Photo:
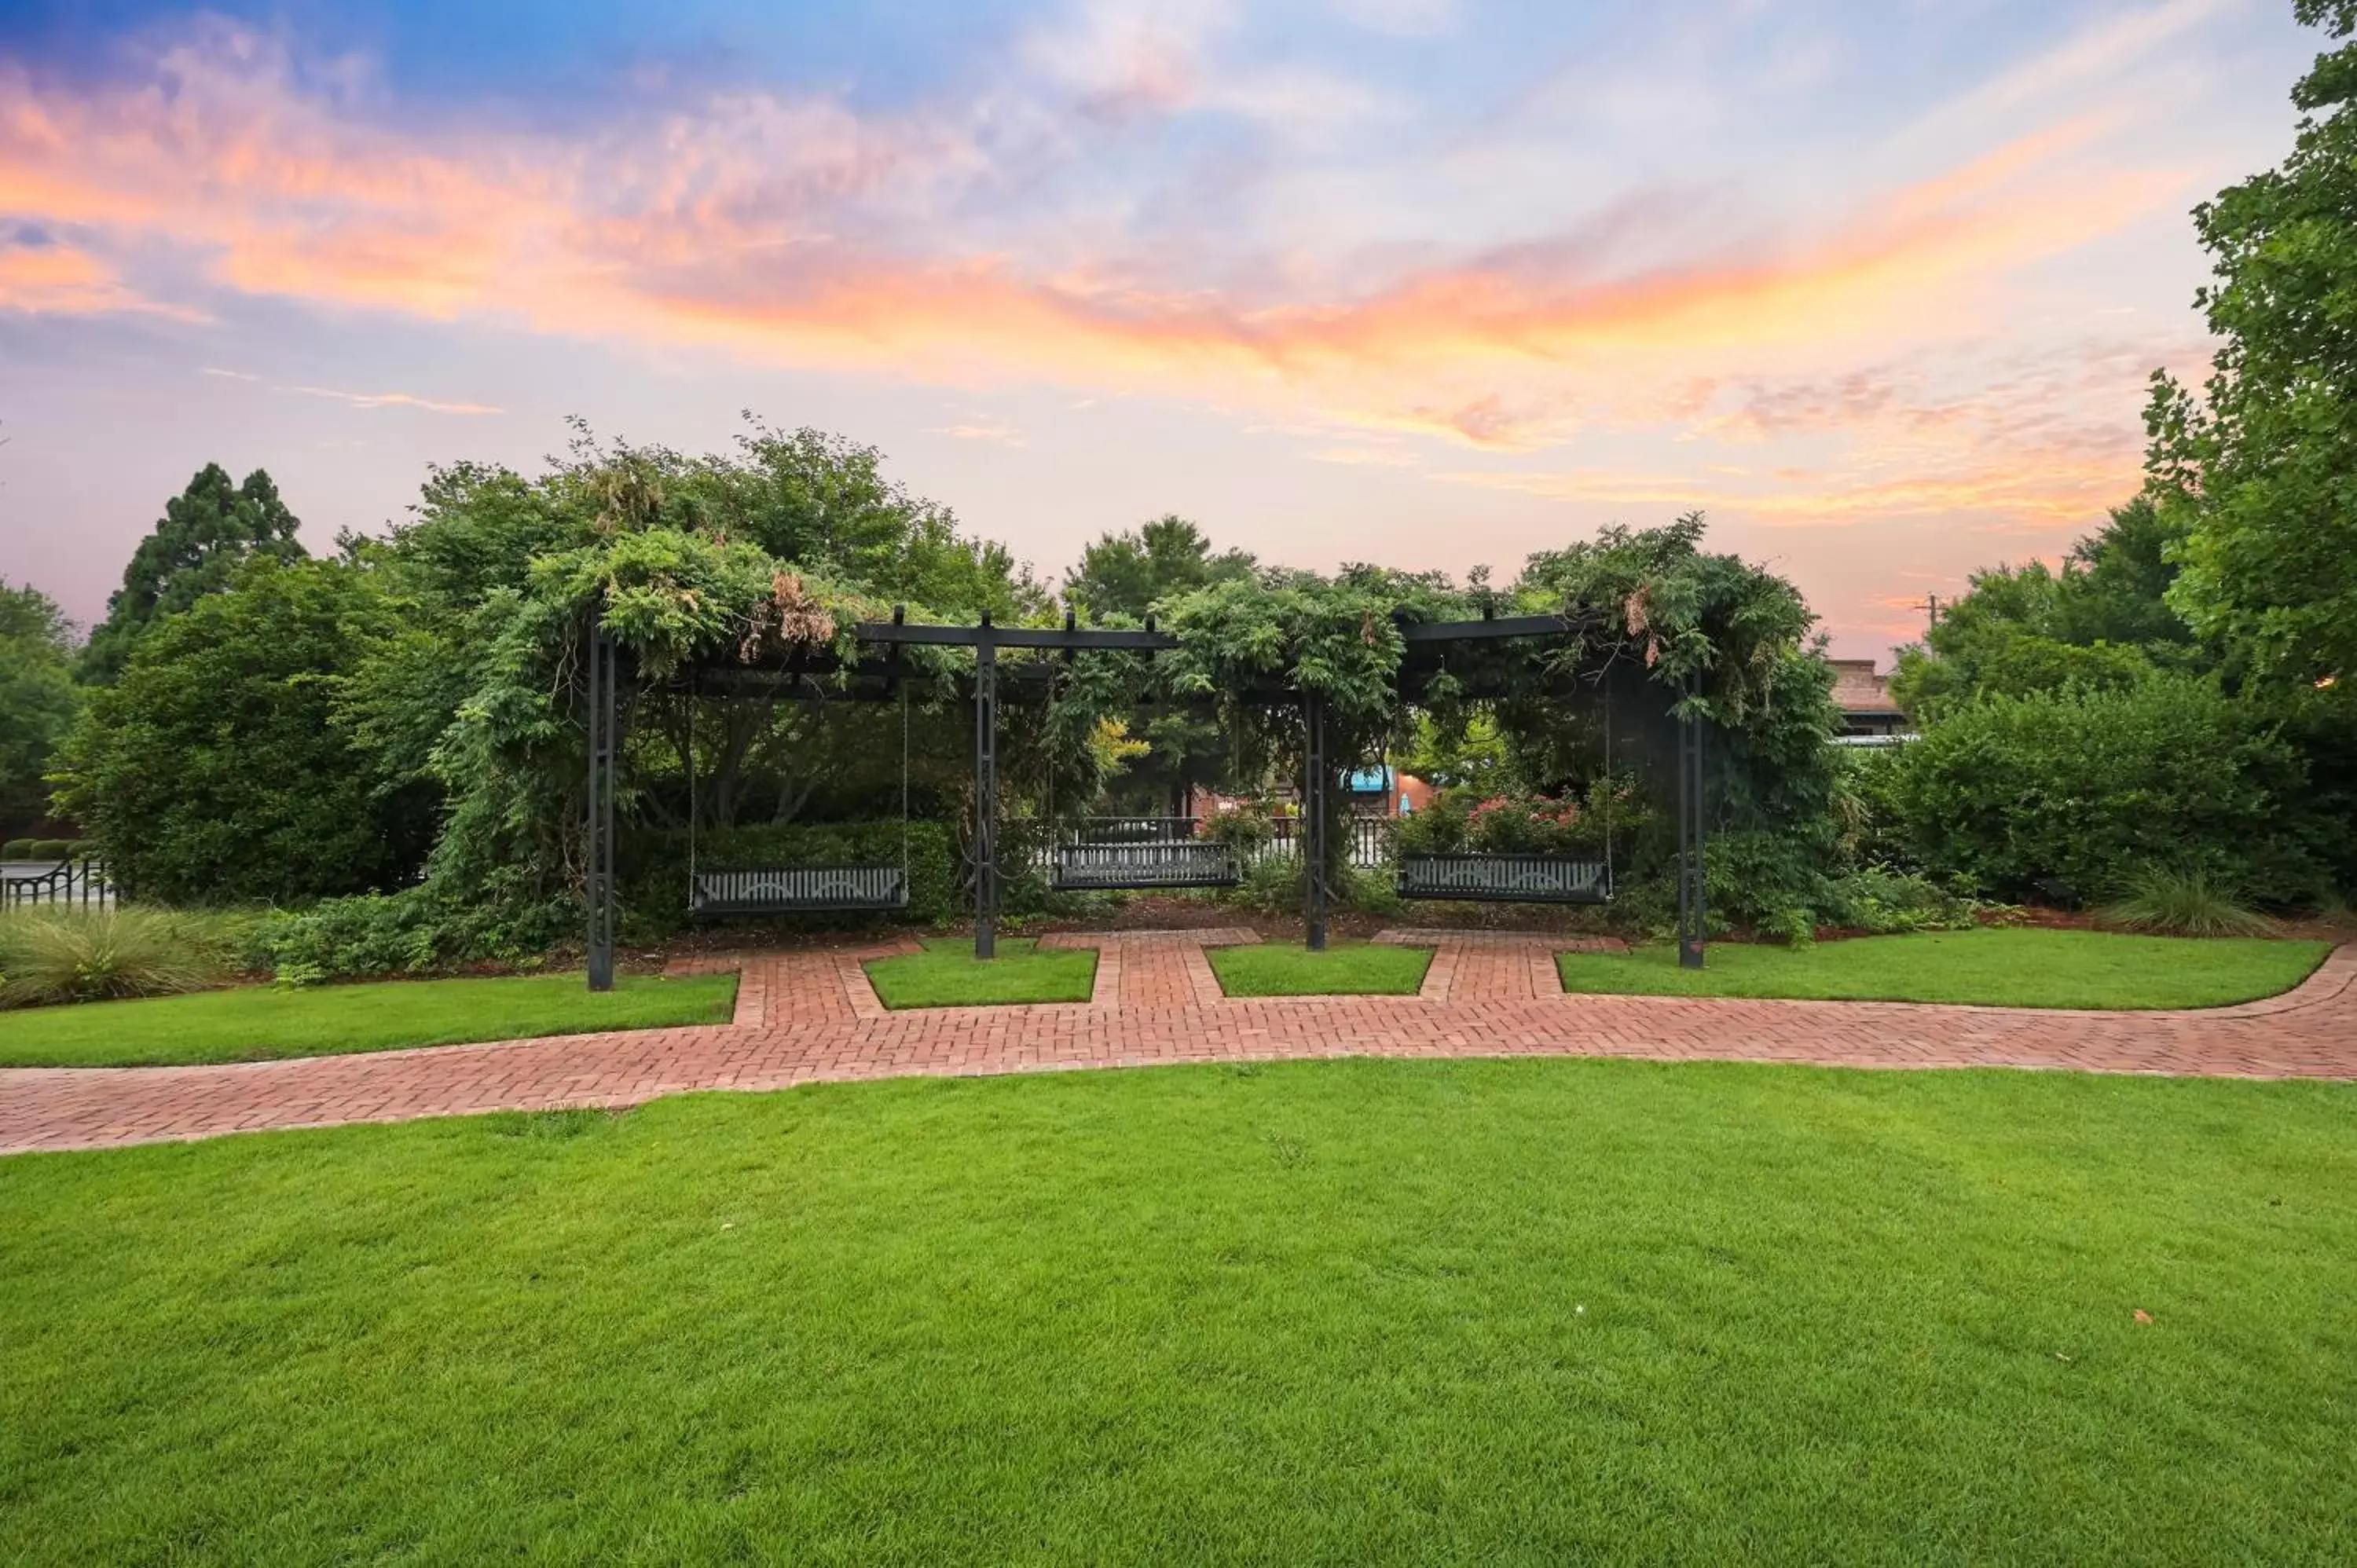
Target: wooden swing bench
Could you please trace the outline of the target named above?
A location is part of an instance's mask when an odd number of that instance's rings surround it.
[[[904,865],[868,863],[697,869],[691,875],[690,912],[698,915],[753,915],[845,911],[886,911],[905,908],[909,902],[909,877]]]
[[[1469,853],[1406,854],[1400,860],[1395,891],[1404,898],[1530,903],[1592,904],[1610,901],[1609,859],[1542,854]]]
[[[1161,841],[1071,843],[1055,846],[1050,883],[1057,891],[1125,890],[1231,887],[1241,883],[1241,864],[1233,845],[1213,840],[1184,839]]]

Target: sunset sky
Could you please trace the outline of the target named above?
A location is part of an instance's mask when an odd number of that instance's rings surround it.
[[[881,446],[896,476],[1051,574],[1095,533],[1176,510],[1272,561],[1500,570],[1613,521],[1649,524],[1701,507],[1717,542],[1798,580],[1845,654],[1883,654],[1975,565],[2057,553],[2135,489],[2147,374],[2203,363],[2190,205],[2288,147],[2288,84],[2319,47],[2280,0],[1613,4],[1512,0],[1124,0],[615,5],[599,0],[309,0],[210,9],[0,1],[0,571],[94,618],[135,542],[203,461],[272,471],[315,546],[401,516],[430,463],[472,457],[533,467],[576,413],[604,434],[704,450],[729,443],[744,409]]]

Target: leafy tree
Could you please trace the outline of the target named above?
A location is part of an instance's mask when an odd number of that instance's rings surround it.
[[[1832,671],[1813,632],[1816,619],[1793,585],[1736,556],[1704,552],[1705,518],[1697,511],[1652,530],[1604,529],[1595,540],[1531,556],[1514,587],[1518,600],[1534,607],[1601,611],[1606,624],[1589,638],[1593,650],[1641,663],[1656,687],[1684,693],[1678,706],[1710,720],[1717,738],[1717,810],[1723,826],[1813,835],[1826,834],[1836,768],[1826,741],[1839,727],[1831,694]],[[1565,780],[1576,771],[1524,747],[1519,763],[1533,783]],[[1565,734],[1566,725],[1543,714],[1504,725],[1510,735]]]
[[[2147,490],[2169,527],[2183,535],[2169,603],[2200,633],[2235,645],[2256,675],[2286,685],[2357,680],[2357,42],[2345,42],[2319,56],[2291,93],[2302,113],[2293,150],[2280,166],[2230,188],[2194,210],[2198,232],[2213,257],[2214,282],[2197,295],[2212,331],[2223,340],[2200,398],[2158,371],[2148,409]],[[2297,17],[2340,40],[2357,31],[2357,0],[2295,0]]]
[[[30,585],[13,586],[0,579],[0,837],[44,818],[47,790],[42,779],[50,753],[71,722],[80,695],[72,679],[73,651],[70,627],[56,603]]]
[[[180,495],[167,503],[164,516],[137,547],[102,621],[93,629],[84,658],[83,678],[98,683],[109,683],[120,675],[138,638],[157,619],[188,607],[203,596],[226,590],[247,558],[259,555],[289,562],[306,554],[296,535],[299,521],[285,505],[266,471],[257,469],[236,486],[220,465],[207,464]]]
[[[1067,575],[1064,592],[1069,602],[1090,620],[1139,622],[1159,601],[1217,583],[1250,579],[1257,567],[1254,556],[1235,549],[1216,553],[1197,524],[1173,514],[1147,522],[1141,529],[1103,534],[1084,550],[1081,560]],[[1179,813],[1191,789],[1235,783],[1218,726],[1185,709],[1133,714],[1132,721],[1148,749],[1125,769],[1118,789],[1146,809]]]
[[[230,585],[156,623],[136,641],[116,683],[96,693],[59,753],[54,775],[61,805],[102,843],[115,878],[134,896],[178,902],[294,899],[393,886],[413,875],[433,833],[431,795],[382,779],[334,721],[339,692],[364,658],[398,634],[399,619],[368,569],[335,561],[282,563],[265,556],[247,564]]]
[[[2140,648],[2166,660],[2169,650],[2188,650],[2194,641],[2193,631],[2168,603],[2168,593],[2179,570],[2172,555],[2180,537],[2175,522],[2144,495],[2112,511],[2104,528],[2076,542],[2065,558],[2051,634],[2077,647],[2102,644]]]
[[[1146,523],[1140,529],[1103,534],[1087,548],[1066,579],[1066,596],[1092,619],[1114,618],[1139,620],[1160,600],[1221,582],[1250,578],[1256,569],[1254,556],[1237,549],[1213,553],[1209,541],[1196,524],[1173,513]]]
[[[2106,527],[2075,542],[2058,573],[2038,562],[1976,572],[1968,593],[1953,602],[1920,645],[1901,650],[1891,689],[1898,703],[1920,724],[1935,723],[1984,693],[2015,695],[2060,690],[2070,684],[2111,691],[2135,684],[2158,668],[2201,671],[2216,663],[2168,604],[2167,593],[2176,571],[2168,555],[2173,540],[2168,519],[2147,497],[2115,510]]]
[[[1433,787],[1494,794],[1515,789],[1519,781],[1507,736],[1501,733],[1495,714],[1479,712],[1469,715],[1460,735],[1447,734],[1427,712],[1417,714],[1412,737],[1392,756],[1402,773],[1423,779]]]

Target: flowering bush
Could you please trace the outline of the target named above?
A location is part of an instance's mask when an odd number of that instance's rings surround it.
[[[1631,842],[1652,822],[1653,813],[1633,778],[1624,776],[1593,780],[1585,794],[1498,793],[1482,796],[1462,790],[1441,791],[1427,807],[1398,822],[1396,842],[1402,853],[1448,853],[1468,851],[1494,854],[1577,854],[1598,853],[1610,836]]]
[[[1562,854],[1588,847],[1595,836],[1583,830],[1578,801],[1536,795],[1522,799],[1493,795],[1474,807],[1467,818],[1467,847],[1494,854]]]

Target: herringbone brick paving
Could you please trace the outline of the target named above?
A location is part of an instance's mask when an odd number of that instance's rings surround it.
[[[1250,933],[1171,932],[1051,939],[1056,944],[1101,946],[1095,994],[1085,1004],[889,1012],[879,1005],[859,963],[910,944],[699,959],[682,970],[742,970],[732,1024],[202,1068],[0,1069],[0,1152],[79,1148],[500,1110],[628,1105],[689,1090],[758,1090],[905,1075],[969,1075],[1078,1068],[1362,1055],[1390,1057],[1606,1056],[1665,1060],[1739,1060],[1867,1068],[2004,1067],[2217,1076],[2357,1078],[2357,947],[2339,948],[2302,986],[2276,999],[2200,1012],[2066,1012],[1908,1004],[1563,994],[1547,955],[1557,941],[1430,932],[1439,950],[1418,997],[1224,998],[1201,948]]]

